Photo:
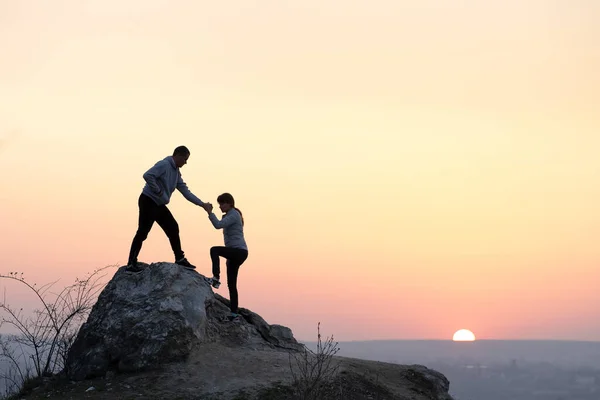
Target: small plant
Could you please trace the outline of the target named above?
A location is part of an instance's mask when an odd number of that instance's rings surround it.
[[[323,343],[320,331],[320,321],[317,327],[317,341],[316,352],[308,349],[305,344],[302,351],[298,353],[290,353],[289,360],[290,368],[296,395],[299,400],[315,400],[322,399],[327,385],[333,381],[339,370],[339,363],[333,359],[340,349],[332,336],[326,338]]]
[[[65,368],[68,351],[74,340],[81,325],[87,318],[100,292],[107,283],[102,281],[105,270],[112,267],[108,266],[96,270],[87,275],[85,279],[76,279],[75,283],[64,288],[57,293],[50,291],[57,281],[41,286],[29,283],[21,273],[11,272],[7,274],[0,274],[0,279],[12,280],[22,284],[38,300],[41,307],[34,309],[31,315],[24,313],[23,308],[16,308],[7,303],[5,294],[0,304],[0,327],[7,325],[18,333],[0,336],[0,361],[8,361],[8,370],[0,375],[6,384],[5,396],[22,390],[27,382],[35,382],[44,377],[52,376]]]

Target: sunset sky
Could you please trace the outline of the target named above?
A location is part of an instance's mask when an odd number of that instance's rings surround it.
[[[57,279],[64,285],[100,266],[124,264],[137,226],[137,199],[144,184],[142,173],[183,143],[192,153],[181,174],[194,194],[214,204],[219,193],[232,192],[246,220],[245,232],[250,254],[239,275],[240,305],[258,313],[269,322],[289,326],[299,340],[315,340],[318,321],[324,334],[334,334],[337,340],[398,339],[450,339],[456,330],[467,327],[480,339],[559,339],[600,341],[600,2],[595,0],[379,0],[161,1],[157,0],[0,1],[0,272],[19,271],[40,284]],[[214,229],[201,208],[187,202],[177,191],[169,206],[180,225],[183,249],[201,274],[210,275],[209,247],[223,244],[222,232]],[[140,262],[174,261],[166,235],[155,225],[141,252]],[[12,285],[5,294],[16,303],[25,299]],[[218,292],[229,297],[225,284]]]

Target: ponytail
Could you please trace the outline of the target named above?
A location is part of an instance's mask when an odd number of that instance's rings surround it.
[[[233,207],[240,215],[242,222],[242,227],[244,224],[244,220],[242,212],[237,207]]]

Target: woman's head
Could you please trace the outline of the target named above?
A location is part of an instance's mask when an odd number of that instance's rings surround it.
[[[235,201],[233,197],[230,193],[223,193],[217,197],[217,201],[222,212],[226,213],[232,209],[232,208],[235,209],[242,215],[241,211],[237,208],[235,206]],[[242,224],[243,222],[243,215],[242,217]]]
[[[235,207],[235,203],[234,199],[232,195],[228,193],[224,193],[220,195],[219,195],[217,199],[217,201],[219,204],[221,211],[226,212]]]

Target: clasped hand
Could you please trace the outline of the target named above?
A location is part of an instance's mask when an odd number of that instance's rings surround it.
[[[211,213],[213,209],[213,205],[210,203],[205,203],[200,207],[204,208],[205,211],[210,214]]]

